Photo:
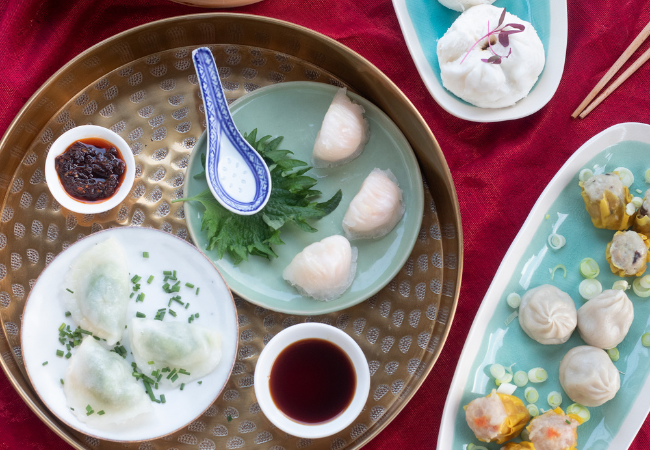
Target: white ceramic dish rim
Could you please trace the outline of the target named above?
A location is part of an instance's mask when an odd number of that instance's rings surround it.
[[[608,128],[590,139],[577,150],[566,162],[553,178],[541,194],[507,252],[478,310],[464,345],[447,397],[441,421],[437,449],[444,450],[452,448],[455,431],[455,423],[462,395],[474,361],[479,350],[482,339],[517,265],[532,240],[536,231],[544,220],[546,213],[565,187],[572,182],[577,172],[590,160],[605,149],[623,141],[639,141],[650,145],[650,125],[638,123],[621,123]],[[650,410],[647,400],[650,396],[650,376],[648,376],[630,409],[626,418],[610,444],[609,449],[629,448]]]
[[[108,441],[115,442],[131,443],[147,441],[167,436],[178,431],[199,418],[222,393],[231,377],[233,369],[237,359],[239,340],[239,323],[237,310],[232,293],[229,288],[218,269],[210,259],[204,255],[190,243],[178,237],[160,230],[131,226],[102,230],[85,237],[75,243],[103,234],[109,234],[114,231],[119,230],[132,229],[142,231],[157,233],[162,233],[166,236],[170,237],[186,245],[197,252],[210,264],[229,293],[235,316],[235,343],[234,356],[230,364],[227,377],[213,399],[204,410],[190,420],[184,425],[159,436],[133,440],[116,439],[102,435],[97,435],[85,430],[80,429],[73,424],[59,416],[53,409],[49,408],[48,403],[42,398],[31,377],[26,358],[27,354],[23,354],[24,365],[27,376],[34,391],[42,402],[55,417],[60,421],[78,432],[91,437]],[[64,253],[75,247],[75,244],[58,253],[48,266],[53,266],[58,258]],[[24,305],[21,317],[25,317],[25,313],[31,297],[31,290]],[[20,340],[21,348],[25,349],[24,342],[24,333],[21,333]],[[44,270],[36,280],[34,286],[37,284]],[[222,351],[223,349],[223,338],[222,340]]]
[[[438,80],[423,51],[407,9],[406,0],[393,0],[393,5],[409,51],[420,75],[427,88],[437,103],[445,110],[455,116],[469,121],[486,123],[512,120],[528,116],[538,111],[548,103],[556,92],[563,74],[566,54],[568,31],[567,0],[550,0],[550,10],[551,26],[545,68],[537,83],[527,97],[521,100],[511,107],[494,109],[480,108],[463,102],[444,88]]]
[[[370,389],[370,375],[367,360],[359,345],[346,333],[332,326],[318,323],[305,323],[295,325],[280,332],[268,343],[261,353],[257,362],[254,377],[255,394],[260,407],[267,418],[276,426],[287,433],[298,437],[316,439],[332,435],[344,429],[356,419],[365,405]],[[330,341],[346,352],[353,364],[356,374],[356,388],[354,396],[348,408],[335,418],[325,423],[310,425],[300,423],[290,419],[276,407],[271,397],[268,382],[271,369],[276,358],[288,345],[298,341],[312,338],[316,338]]]
[[[100,126],[92,125],[81,125],[66,132],[56,139],[48,153],[45,165],[45,175],[47,186],[52,194],[62,207],[74,212],[84,214],[91,214],[105,212],[119,205],[126,197],[134,184],[135,176],[135,159],[129,146],[123,138],[111,130]],[[68,195],[62,186],[55,168],[55,157],[63,153],[75,141],[86,138],[100,138],[108,141],[115,145],[125,160],[126,170],[123,181],[115,194],[106,201],[94,203],[88,203],[77,201]]]

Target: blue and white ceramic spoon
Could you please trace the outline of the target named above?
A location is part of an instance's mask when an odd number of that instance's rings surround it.
[[[209,188],[219,203],[232,212],[242,215],[251,215],[257,213],[267,204],[271,191],[271,178],[269,170],[263,159],[245,140],[235,125],[229,110],[220,80],[217,67],[211,51],[204,46],[193,51],[192,56],[197,75],[205,109],[207,129],[206,178]]]

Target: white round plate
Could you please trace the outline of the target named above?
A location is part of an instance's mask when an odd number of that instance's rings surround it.
[[[83,433],[100,439],[128,442],[150,440],[169,434],[187,425],[203,413],[218,397],[229,378],[237,354],[238,336],[238,322],[236,310],[231,293],[214,265],[191,244],[165,232],[146,228],[121,227],[95,233],[79,241],[62,252],[45,268],[32,289],[23,313],[22,338],[23,359],[32,385],[43,402],[62,422]],[[220,331],[222,337],[222,358],[215,370],[201,379],[188,383],[181,392],[178,388],[153,390],[157,398],[165,394],[166,404],[153,403],[153,413],[125,423],[98,428],[92,428],[81,422],[70,411],[61,385],[69,360],[55,355],[57,350],[67,351],[58,340],[58,329],[62,322],[76,328],[70,317],[65,317],[66,310],[61,297],[66,288],[64,282],[67,271],[74,259],[86,250],[113,236],[123,247],[127,256],[130,276],[140,275],[140,291],[145,293],[144,301],[136,303],[137,292],[129,302],[127,326],[138,311],[153,319],[158,309],[168,306],[169,298],[180,294],[182,301],[191,303],[188,310],[174,302],[172,308],[177,314],[176,319],[167,312],[163,321],[187,321],[190,315],[200,313],[194,323]],[[177,294],[167,294],[162,290],[164,270],[177,270],[177,279],[181,281],[181,291]],[[127,350],[127,363],[133,362],[126,329],[121,342]],[[146,284],[150,275],[155,275],[152,284]],[[194,285],[193,290],[185,286],[186,281]],[[149,258],[143,257],[143,252],[149,252]],[[201,288],[196,296],[196,287]]]

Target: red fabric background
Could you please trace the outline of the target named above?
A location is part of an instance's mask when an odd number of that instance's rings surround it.
[[[538,196],[555,173],[575,150],[592,136],[614,124],[631,121],[650,123],[649,64],[642,68],[584,121],[571,120],[570,114],[636,35],[650,19],[650,3],[644,0],[597,0],[569,2],[569,38],[565,71],[556,95],[546,107],[530,117],[499,124],[475,124],[452,117],[435,103],[419,77],[404,42],[391,2],[387,0],[266,0],[261,3],[233,10],[286,20],[318,31],[337,40],[363,55],[397,83],[425,118],[438,140],[446,157],[455,181],[461,208],[465,241],[465,270],[460,300],[449,338],[438,362],[420,391],[399,415],[366,449],[435,448],[443,404],[467,333],[480,303],[504,255]],[[206,11],[161,0],[0,0],[0,134],[4,132],[21,107],[41,84],[65,63],[82,51],[102,40],[131,27],[166,17]],[[62,449],[68,446],[37,419],[22,402],[2,373],[0,377],[0,449]],[[646,422],[630,449],[639,450],[650,448],[650,420]]]

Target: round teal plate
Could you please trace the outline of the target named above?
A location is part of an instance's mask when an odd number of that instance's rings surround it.
[[[310,223],[319,231],[315,233],[304,232],[291,223],[281,229],[281,238],[285,245],[272,246],[278,257],[271,261],[253,255],[235,267],[227,255],[219,259],[216,250],[206,250],[208,241],[201,229],[201,220],[204,209],[199,202],[185,202],[185,213],[189,232],[194,242],[217,266],[230,288],[242,298],[268,309],[290,314],[313,315],[335,312],[356,305],[379,291],[395,276],[406,261],[419,234],[423,212],[423,188],[421,175],[417,160],[408,142],[396,125],[376,106],[359,96],[348,92],[349,97],[365,108],[365,116],[370,125],[370,139],[361,155],[353,161],[340,167],[310,170],[307,174],[318,179],[317,189],[323,193],[317,201],[329,199],[340,188],[343,193],[342,201],[336,210],[324,218]],[[304,247],[334,234],[343,234],[342,219],[350,202],[367,176],[374,168],[389,169],[394,173],[404,194],[405,216],[389,234],[380,239],[351,241],[359,250],[356,276],[351,287],[340,298],[327,302],[323,302],[303,297],[281,277],[283,270]],[[327,84],[308,82],[289,82],[262,88],[235,101],[230,108],[239,131],[249,132],[257,127],[259,136],[285,136],[279,148],[291,150],[295,158],[309,162],[316,137],[326,112],[338,88]],[[190,159],[184,194],[188,198],[208,189],[205,179],[193,179],[202,169],[199,155],[205,153],[206,137],[205,132],[196,144]]]

